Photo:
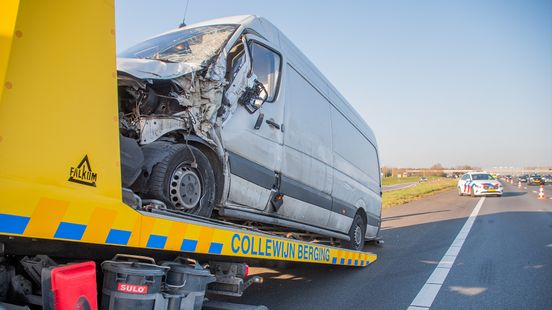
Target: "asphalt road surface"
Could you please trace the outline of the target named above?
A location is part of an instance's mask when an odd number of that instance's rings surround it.
[[[418,184],[418,182],[408,182],[410,183],[406,183],[396,184],[392,185],[382,186],[382,191],[385,192],[402,189],[414,186]]]
[[[538,185],[520,189],[506,183],[503,197],[474,198],[457,196],[456,191],[449,191],[405,205],[384,210],[382,235],[386,243],[382,246],[368,245],[365,250],[379,254],[378,260],[368,267],[360,268],[298,264],[276,268],[252,268],[252,272],[263,276],[266,283],[249,288],[242,298],[230,301],[267,306],[271,309],[448,309],[552,309],[552,199],[552,186],[546,186],[546,200],[537,200]]]

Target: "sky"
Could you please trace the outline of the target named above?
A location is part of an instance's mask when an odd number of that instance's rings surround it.
[[[523,0],[422,1],[322,1],[265,1],[237,0],[231,1],[189,0],[186,16],[186,24],[226,16],[252,14],[265,17],[283,32],[318,68],[360,114],[376,133],[382,166],[407,167],[428,167],[437,163],[450,167],[466,164],[481,167],[514,166],[552,166],[552,1]],[[121,51],[146,38],[177,27],[184,16],[187,0],[116,0],[116,30],[117,50]]]

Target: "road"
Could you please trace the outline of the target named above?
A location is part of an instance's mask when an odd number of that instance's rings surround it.
[[[546,186],[546,200],[539,200],[533,190],[538,190],[538,186],[520,190],[506,183],[504,197],[471,198],[457,196],[456,191],[449,191],[401,206],[384,210],[382,235],[386,243],[382,246],[368,245],[365,250],[379,254],[378,261],[366,268],[351,268],[301,264],[278,268],[252,268],[252,272],[263,276],[266,283],[251,287],[241,299],[229,299],[250,304],[263,304],[272,309],[410,309],[514,309],[552,309],[552,199],[552,186]]]
[[[383,192],[387,192],[397,190],[406,188],[414,186],[418,184],[418,182],[408,182],[410,183],[406,183],[396,184],[392,185],[382,186],[382,190]]]

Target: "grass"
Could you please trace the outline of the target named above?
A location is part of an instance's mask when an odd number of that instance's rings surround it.
[[[457,181],[456,179],[438,178],[434,178],[426,182],[420,183],[413,187],[383,193],[382,202],[383,208],[386,208],[407,203],[416,200],[450,189],[455,188]]]
[[[420,177],[414,176],[412,177],[406,177],[402,178],[392,177],[386,177],[382,178],[382,184],[383,186],[399,184],[414,182],[415,182],[419,181]]]
[[[394,185],[399,184],[414,182],[418,182],[420,180],[420,176],[412,176],[410,177],[405,177],[401,178],[393,177],[384,177],[382,180],[382,186]],[[439,179],[438,177],[433,176],[429,176],[427,177],[429,181]]]

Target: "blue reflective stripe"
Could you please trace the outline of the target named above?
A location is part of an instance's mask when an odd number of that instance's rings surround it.
[[[181,250],[182,251],[195,252],[198,241],[197,240],[185,239],[182,241]]]
[[[82,237],[87,226],[86,225],[66,222],[60,222],[60,223],[54,236],[54,238],[68,239],[75,240],[81,240]]]
[[[126,245],[128,244],[129,239],[131,235],[131,233],[132,232],[123,230],[111,229],[106,239],[105,243],[111,244]]]
[[[164,236],[151,234],[148,240],[146,247],[151,248],[156,248],[163,249],[167,240],[167,236]]]
[[[24,230],[25,230],[30,219],[31,218],[27,217],[5,214],[0,214],[0,232],[18,234],[23,234]]]
[[[220,254],[222,252],[223,244],[221,243],[211,242],[208,252],[210,254]]]
[[[332,262],[332,264],[336,264],[337,260],[337,257],[333,257]]]

